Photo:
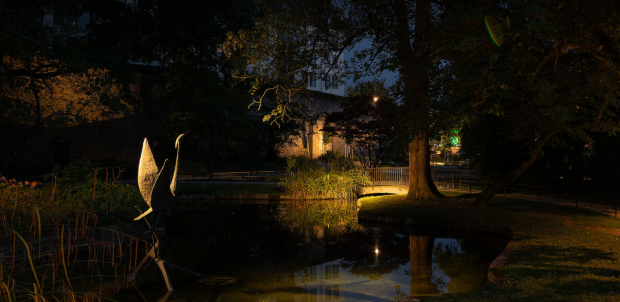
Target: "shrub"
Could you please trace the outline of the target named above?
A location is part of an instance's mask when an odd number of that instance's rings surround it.
[[[115,218],[125,221],[130,221],[140,214],[135,207],[145,208],[146,205],[138,187],[134,185],[125,184],[119,181],[115,180],[120,171],[114,173],[109,169],[107,176],[105,169],[95,167],[91,161],[78,161],[61,168],[55,167],[56,183],[55,196],[56,204],[62,204],[72,208],[87,211],[91,211],[98,216],[102,225],[108,224]]]
[[[303,157],[288,160],[291,165],[289,168],[293,173],[284,178],[282,184],[288,194],[305,199],[350,199],[356,197],[357,188],[370,184],[370,180],[367,174],[362,171],[354,169],[345,159],[336,152],[329,152],[318,159],[323,160],[324,164],[322,165],[316,160]]]
[[[286,177],[282,184],[288,194],[305,199],[353,199],[356,195],[357,189],[370,183],[369,177],[361,171],[353,170],[343,170],[317,169],[315,170],[303,171],[294,173]]]
[[[337,151],[330,150],[316,159],[326,166],[333,169],[345,169],[345,170],[354,168],[353,166],[347,158],[343,156]]]

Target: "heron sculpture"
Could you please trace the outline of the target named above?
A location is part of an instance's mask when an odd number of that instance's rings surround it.
[[[177,155],[172,180],[170,180],[172,167],[167,158],[160,170],[156,164],[147,139],[144,140],[138,172],[138,185],[145,202],[149,205],[149,209],[139,215],[134,220],[146,219],[145,217],[151,213],[156,214],[160,212],[165,211],[169,208],[176,198],[176,186],[179,163],[180,145],[182,139],[187,133],[178,136],[175,145]],[[202,277],[203,275],[182,267],[175,265],[164,260],[159,257],[159,251],[161,247],[155,231],[158,225],[163,219],[159,218],[153,226],[149,225],[150,230],[153,234],[156,241],[151,249],[129,277],[130,281],[134,280],[137,274],[147,261],[151,258],[157,264],[161,271],[169,291],[174,291],[166,268],[172,268],[180,270]]]

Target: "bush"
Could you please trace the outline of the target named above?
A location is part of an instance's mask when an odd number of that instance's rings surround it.
[[[322,163],[326,166],[333,169],[351,169],[354,167],[347,158],[341,155],[338,151],[334,151],[330,150],[325,153],[317,158],[318,161]]]
[[[76,161],[64,167],[56,167],[54,171],[56,176],[55,199],[56,203],[65,205],[74,209],[89,211],[90,210],[99,217],[100,223],[103,225],[111,223],[114,217],[124,221],[130,221],[140,214],[135,207],[137,206],[144,209],[146,204],[137,186],[125,184],[114,180],[112,171],[108,170],[107,180],[105,169],[95,167],[94,163],[90,161]],[[51,182],[53,177],[47,177],[50,182],[48,190],[51,190]]]
[[[312,159],[305,157],[287,157],[288,165],[286,169],[292,173],[284,178],[282,185],[287,193],[303,199],[350,199],[356,197],[357,189],[370,184],[370,177],[362,171],[356,169],[343,157],[337,152],[333,151],[329,151],[317,159]]]
[[[357,189],[371,183],[368,175],[358,170],[342,170],[320,169],[303,171],[293,173],[284,179],[282,184],[288,194],[305,199],[351,199],[356,197]]]

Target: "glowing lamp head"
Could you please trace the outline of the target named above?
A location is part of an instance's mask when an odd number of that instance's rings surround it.
[[[377,102],[379,98],[376,96],[373,98],[374,103],[375,102]]]
[[[379,255],[377,254],[379,254],[379,250],[377,247],[375,250],[375,254]]]

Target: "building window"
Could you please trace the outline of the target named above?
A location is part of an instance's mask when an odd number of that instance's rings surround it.
[[[325,78],[324,83],[325,81],[325,89],[338,89],[338,79],[336,75],[327,75]]]
[[[307,85],[309,87],[316,87],[316,79],[312,77],[311,76],[308,80]]]

